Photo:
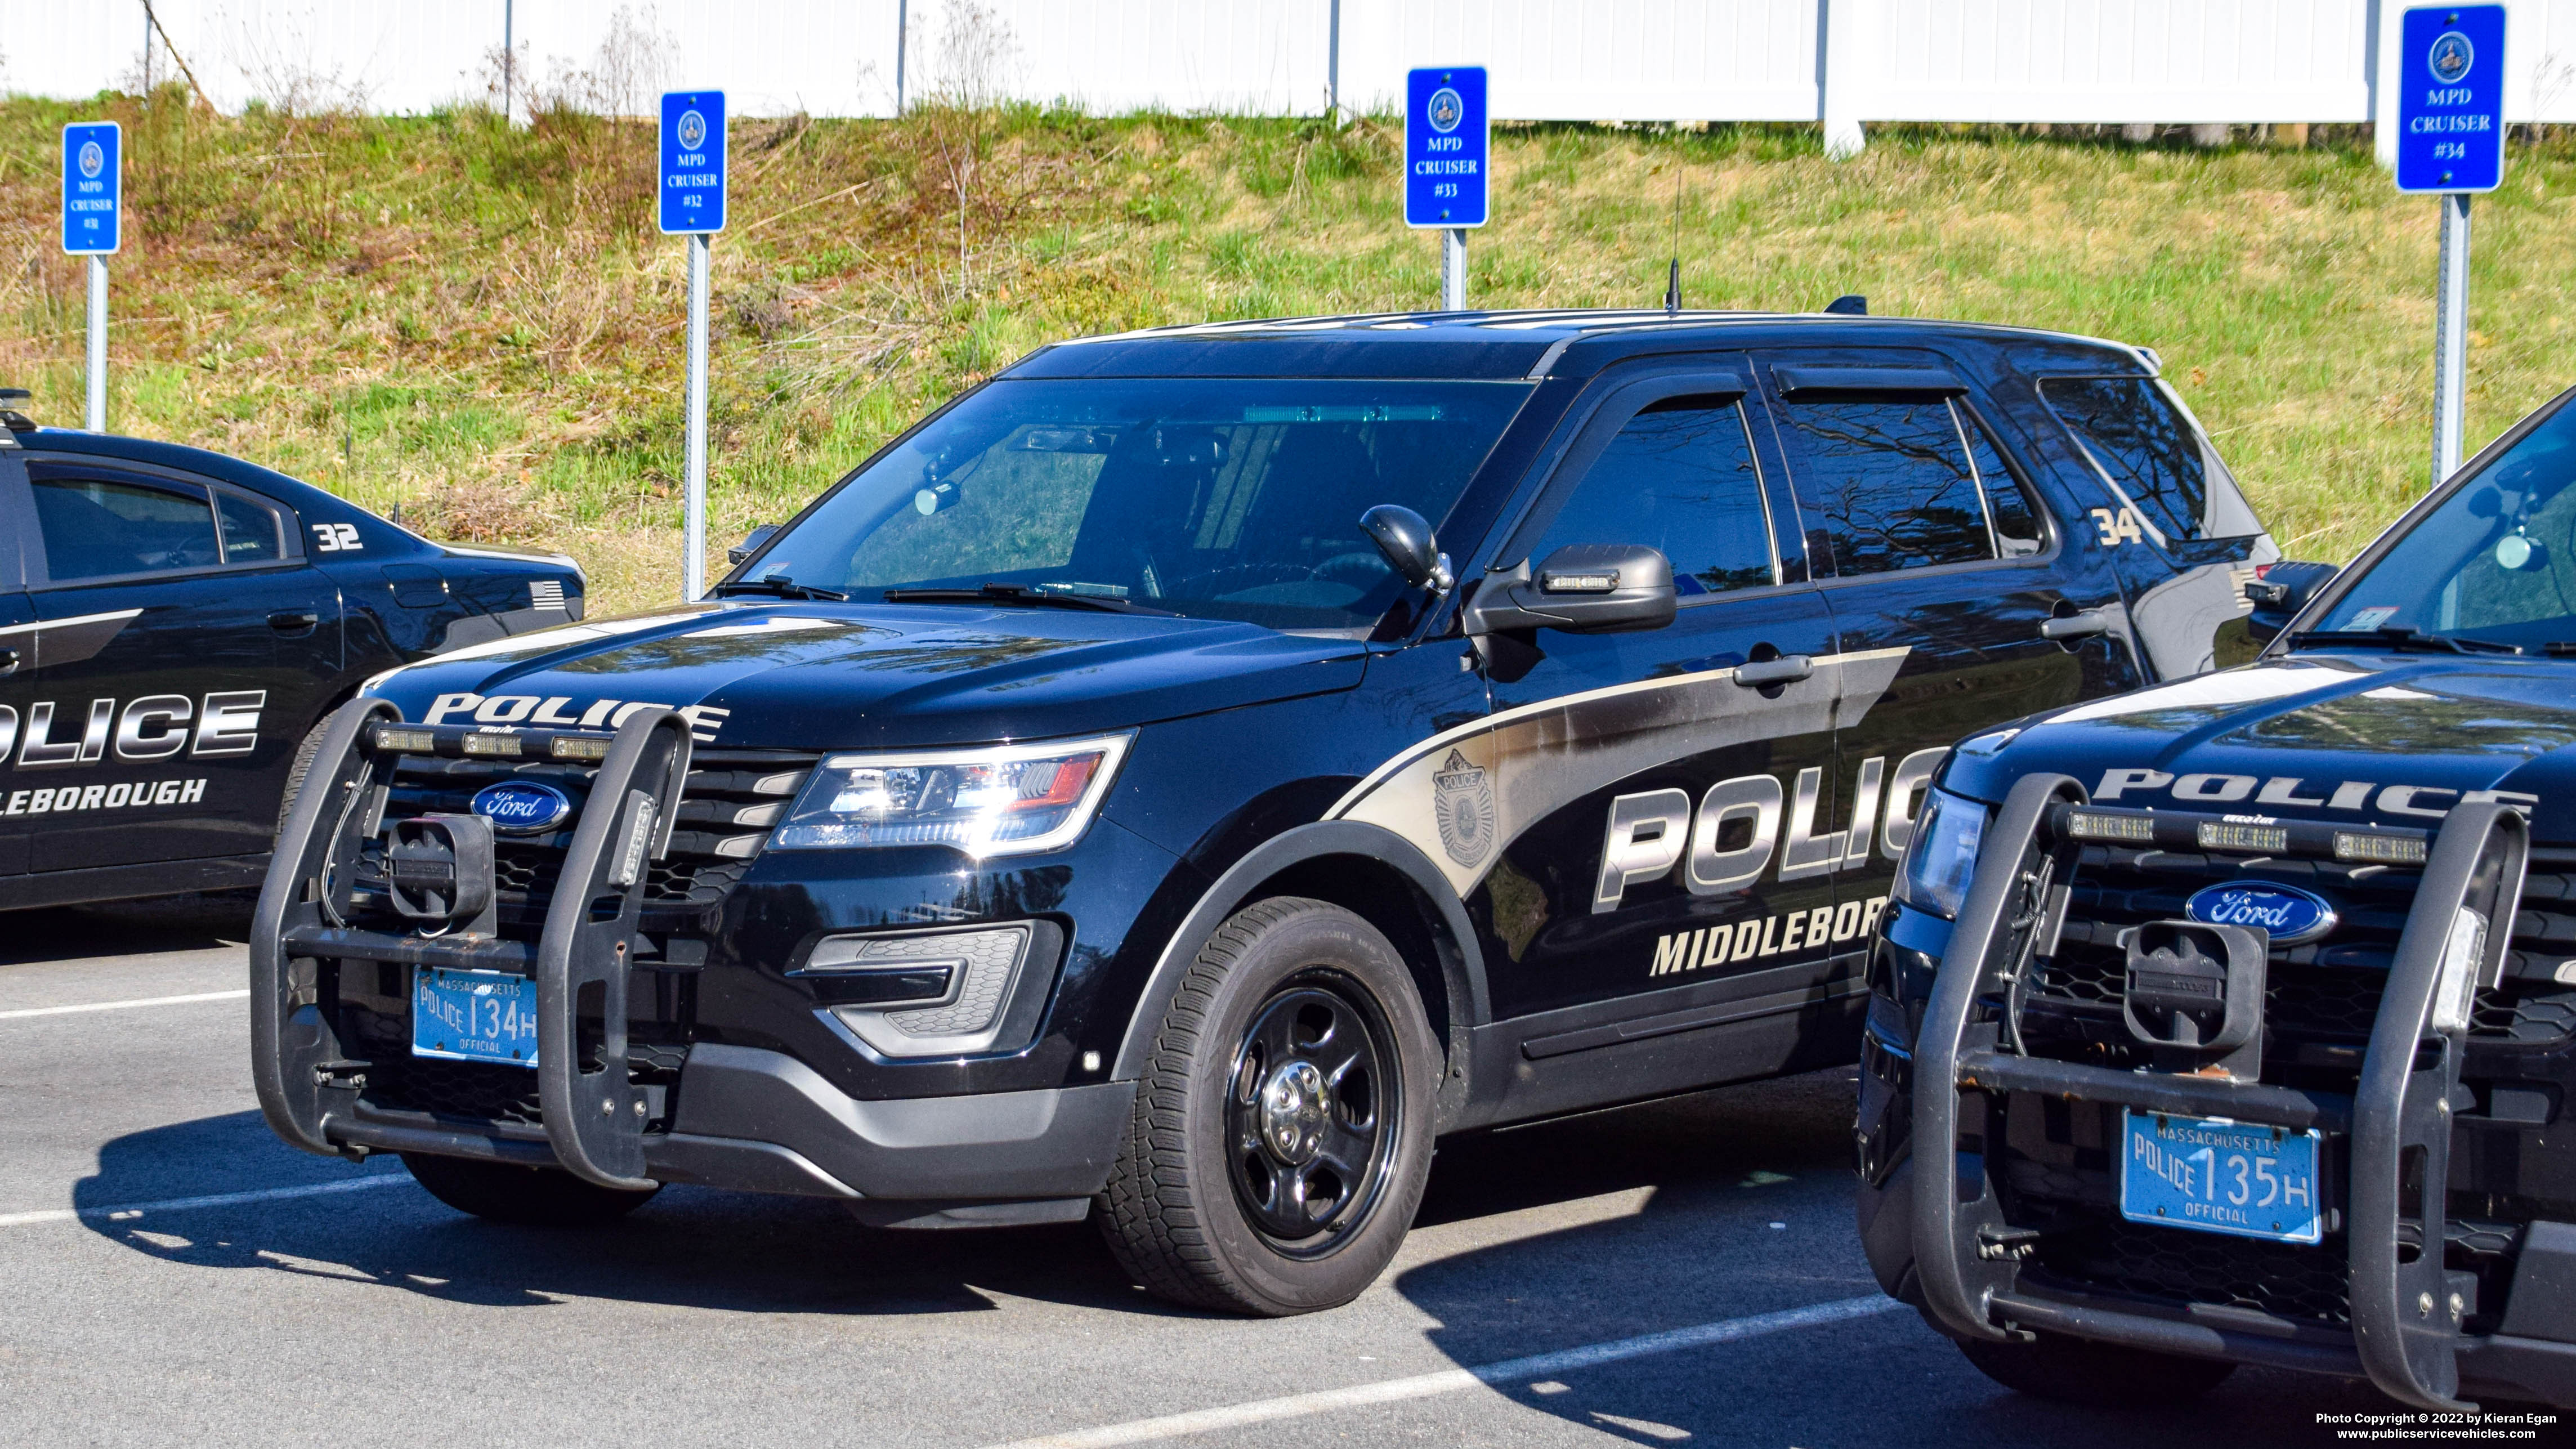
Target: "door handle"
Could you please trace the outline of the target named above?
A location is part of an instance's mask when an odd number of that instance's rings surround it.
[[[1770,659],[1747,663],[1736,668],[1732,679],[1737,685],[1750,688],[1765,687],[1803,681],[1811,677],[1814,671],[1810,655],[1785,655]]]
[[[270,613],[267,617],[267,623],[271,629],[283,635],[296,636],[311,632],[318,626],[319,618],[318,612],[310,610],[287,610]]]
[[[21,664],[21,656],[19,650],[12,648],[0,648],[0,678],[16,674]]]
[[[2112,625],[2108,615],[2098,610],[2087,610],[2070,615],[2050,618],[2042,622],[2039,632],[2044,639],[2063,643],[2069,641],[2094,637],[2107,633]]]

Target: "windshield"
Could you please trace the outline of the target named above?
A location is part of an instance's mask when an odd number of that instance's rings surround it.
[[[2400,628],[2534,649],[2552,642],[2576,641],[2576,487],[2576,408],[2562,408],[2421,519],[2346,590],[2317,628],[2336,632]]]
[[[1254,379],[1008,380],[987,387],[849,479],[768,548],[746,576],[875,598],[888,589],[965,588],[994,584],[1281,628],[1344,629],[1371,626],[1406,590],[1357,522],[1372,505],[1397,503],[1441,520],[1530,390],[1524,383]]]

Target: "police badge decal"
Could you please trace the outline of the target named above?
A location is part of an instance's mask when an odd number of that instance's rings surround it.
[[[1496,806],[1487,770],[1468,761],[1461,752],[1453,748],[1432,779],[1434,790],[1433,808],[1444,852],[1461,867],[1474,867],[1491,851],[1496,830]]]

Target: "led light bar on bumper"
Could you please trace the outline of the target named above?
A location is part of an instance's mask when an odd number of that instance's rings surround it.
[[[1133,735],[1121,734],[1073,741],[895,754],[850,754],[825,757],[768,844],[770,849],[848,849],[934,844],[951,846],[978,857],[1040,852],[1068,845],[1082,834],[1106,794]]]

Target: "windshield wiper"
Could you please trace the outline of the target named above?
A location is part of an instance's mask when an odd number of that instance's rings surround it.
[[[1101,595],[1051,592],[1011,583],[987,582],[975,588],[949,587],[895,588],[885,590],[881,598],[889,603],[965,603],[1010,606],[1053,607],[1082,610],[1141,614],[1171,617],[1170,611],[1149,608],[1121,599]]]
[[[2463,636],[2434,634],[2407,627],[2391,627],[2374,630],[2309,630],[2292,634],[2290,641],[2293,647],[2308,643],[2356,646],[2400,651],[2519,654],[2524,652],[2519,646]]]
[[[774,574],[760,578],[719,584],[713,592],[721,596],[738,592],[766,594],[785,599],[808,600],[847,601],[847,593],[797,583],[783,574]]]

